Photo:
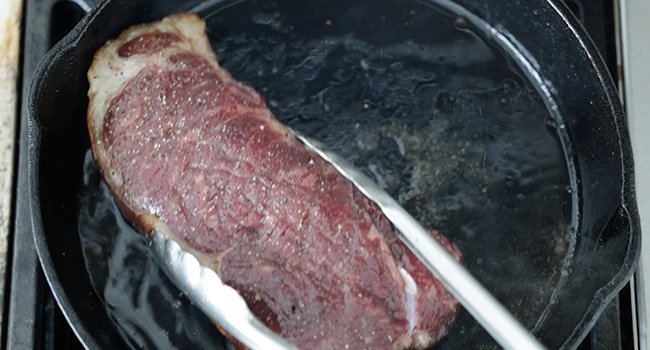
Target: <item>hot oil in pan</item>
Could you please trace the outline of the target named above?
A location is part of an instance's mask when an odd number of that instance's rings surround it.
[[[571,195],[564,155],[550,117],[538,95],[502,53],[476,35],[464,20],[410,1],[310,1],[242,1],[216,12],[217,5],[205,5],[197,11],[207,18],[210,38],[223,66],[236,78],[257,88],[279,120],[323,142],[361,167],[426,225],[440,229],[457,244],[464,255],[467,268],[531,329],[543,321],[544,311],[562,285],[566,262],[571,254]],[[223,343],[207,320],[166,280],[147,251],[142,238],[123,221],[88,156],[79,222],[86,262],[94,284],[121,333],[133,347],[161,348],[176,347],[223,348]],[[496,345],[463,310],[448,335],[436,348],[447,349]]]

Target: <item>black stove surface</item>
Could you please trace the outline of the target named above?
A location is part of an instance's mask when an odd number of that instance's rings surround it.
[[[17,182],[12,260],[8,303],[3,343],[6,349],[83,349],[57,305],[41,272],[33,245],[27,198],[19,194],[26,192],[26,153],[27,146],[26,105],[23,97],[19,136],[20,148]],[[77,2],[70,0],[26,0],[25,7],[22,70],[22,97],[26,96],[29,81],[38,63],[48,50],[71,29],[83,16],[84,12]],[[617,81],[618,69],[616,47],[614,0],[564,0],[567,5],[585,26],[604,59],[613,78]],[[591,332],[578,349],[616,350],[633,348],[632,329],[628,286],[609,305]]]

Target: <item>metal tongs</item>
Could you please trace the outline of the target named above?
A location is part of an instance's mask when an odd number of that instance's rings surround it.
[[[271,330],[253,315],[241,295],[233,288],[224,284],[216,273],[208,267],[202,265],[194,255],[184,249],[176,242],[160,231],[154,230],[147,235],[147,241],[155,257],[172,282],[197,306],[213,321],[230,335],[251,349],[256,350],[279,350],[298,349]]]
[[[532,350],[545,348],[527,329],[520,324],[506,308],[502,305],[459,263],[429,234],[427,230],[388,194],[364,174],[346,161],[317,142],[295,132],[298,139],[332,165],[349,180],[368,198],[377,204],[388,219],[397,229],[398,236],[418,258],[446,287],[499,344],[507,349],[523,349]],[[267,327],[254,316],[238,292],[223,283],[214,271],[201,265],[195,257],[161,232],[154,231],[148,235],[149,245],[171,280],[209,317],[229,334],[251,349],[276,350],[297,349]]]
[[[532,350],[545,348],[530,332],[517,321],[511,313],[431,236],[426,229],[387,193],[359,170],[338,155],[328,150],[320,143],[297,133],[297,136],[305,145],[331,164],[344,176],[349,180],[368,198],[377,204],[388,219],[396,228],[397,235],[428,269],[444,284],[447,289],[501,346],[507,349],[523,349]]]

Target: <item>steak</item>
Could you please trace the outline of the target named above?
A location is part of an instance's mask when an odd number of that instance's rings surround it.
[[[88,74],[89,92],[88,124],[94,156],[99,169],[126,217],[141,231],[160,230],[197,256],[203,264],[215,270],[222,279],[240,292],[253,312],[272,329],[298,347],[316,349],[422,349],[430,346],[445,334],[458,308],[458,303],[393,233],[393,228],[377,207],[331,166],[301,144],[288,128],[275,119],[262,98],[254,89],[236,81],[220,67],[208,41],[203,20],[192,14],[177,14],[154,23],[131,27],[97,51]],[[460,254],[456,247],[435,230],[432,234],[459,260]]]

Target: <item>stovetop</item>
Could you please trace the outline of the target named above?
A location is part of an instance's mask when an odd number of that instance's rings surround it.
[[[3,339],[7,349],[84,349],[68,325],[51,294],[40,269],[33,244],[27,199],[20,195],[26,188],[26,152],[20,152],[17,170],[14,233],[9,288],[10,294],[6,309],[6,326]],[[27,95],[28,82],[38,63],[50,47],[66,34],[83,15],[84,11],[78,2],[67,0],[26,0],[25,5],[22,71],[22,97]],[[580,20],[591,35],[594,42],[601,53],[615,81],[619,80],[619,63],[617,59],[617,22],[615,16],[617,5],[614,0],[565,0],[568,6]],[[578,349],[634,349],[633,322],[629,285],[609,304],[596,326]],[[25,99],[23,97],[19,140],[20,149],[25,150],[27,145],[26,111]]]

